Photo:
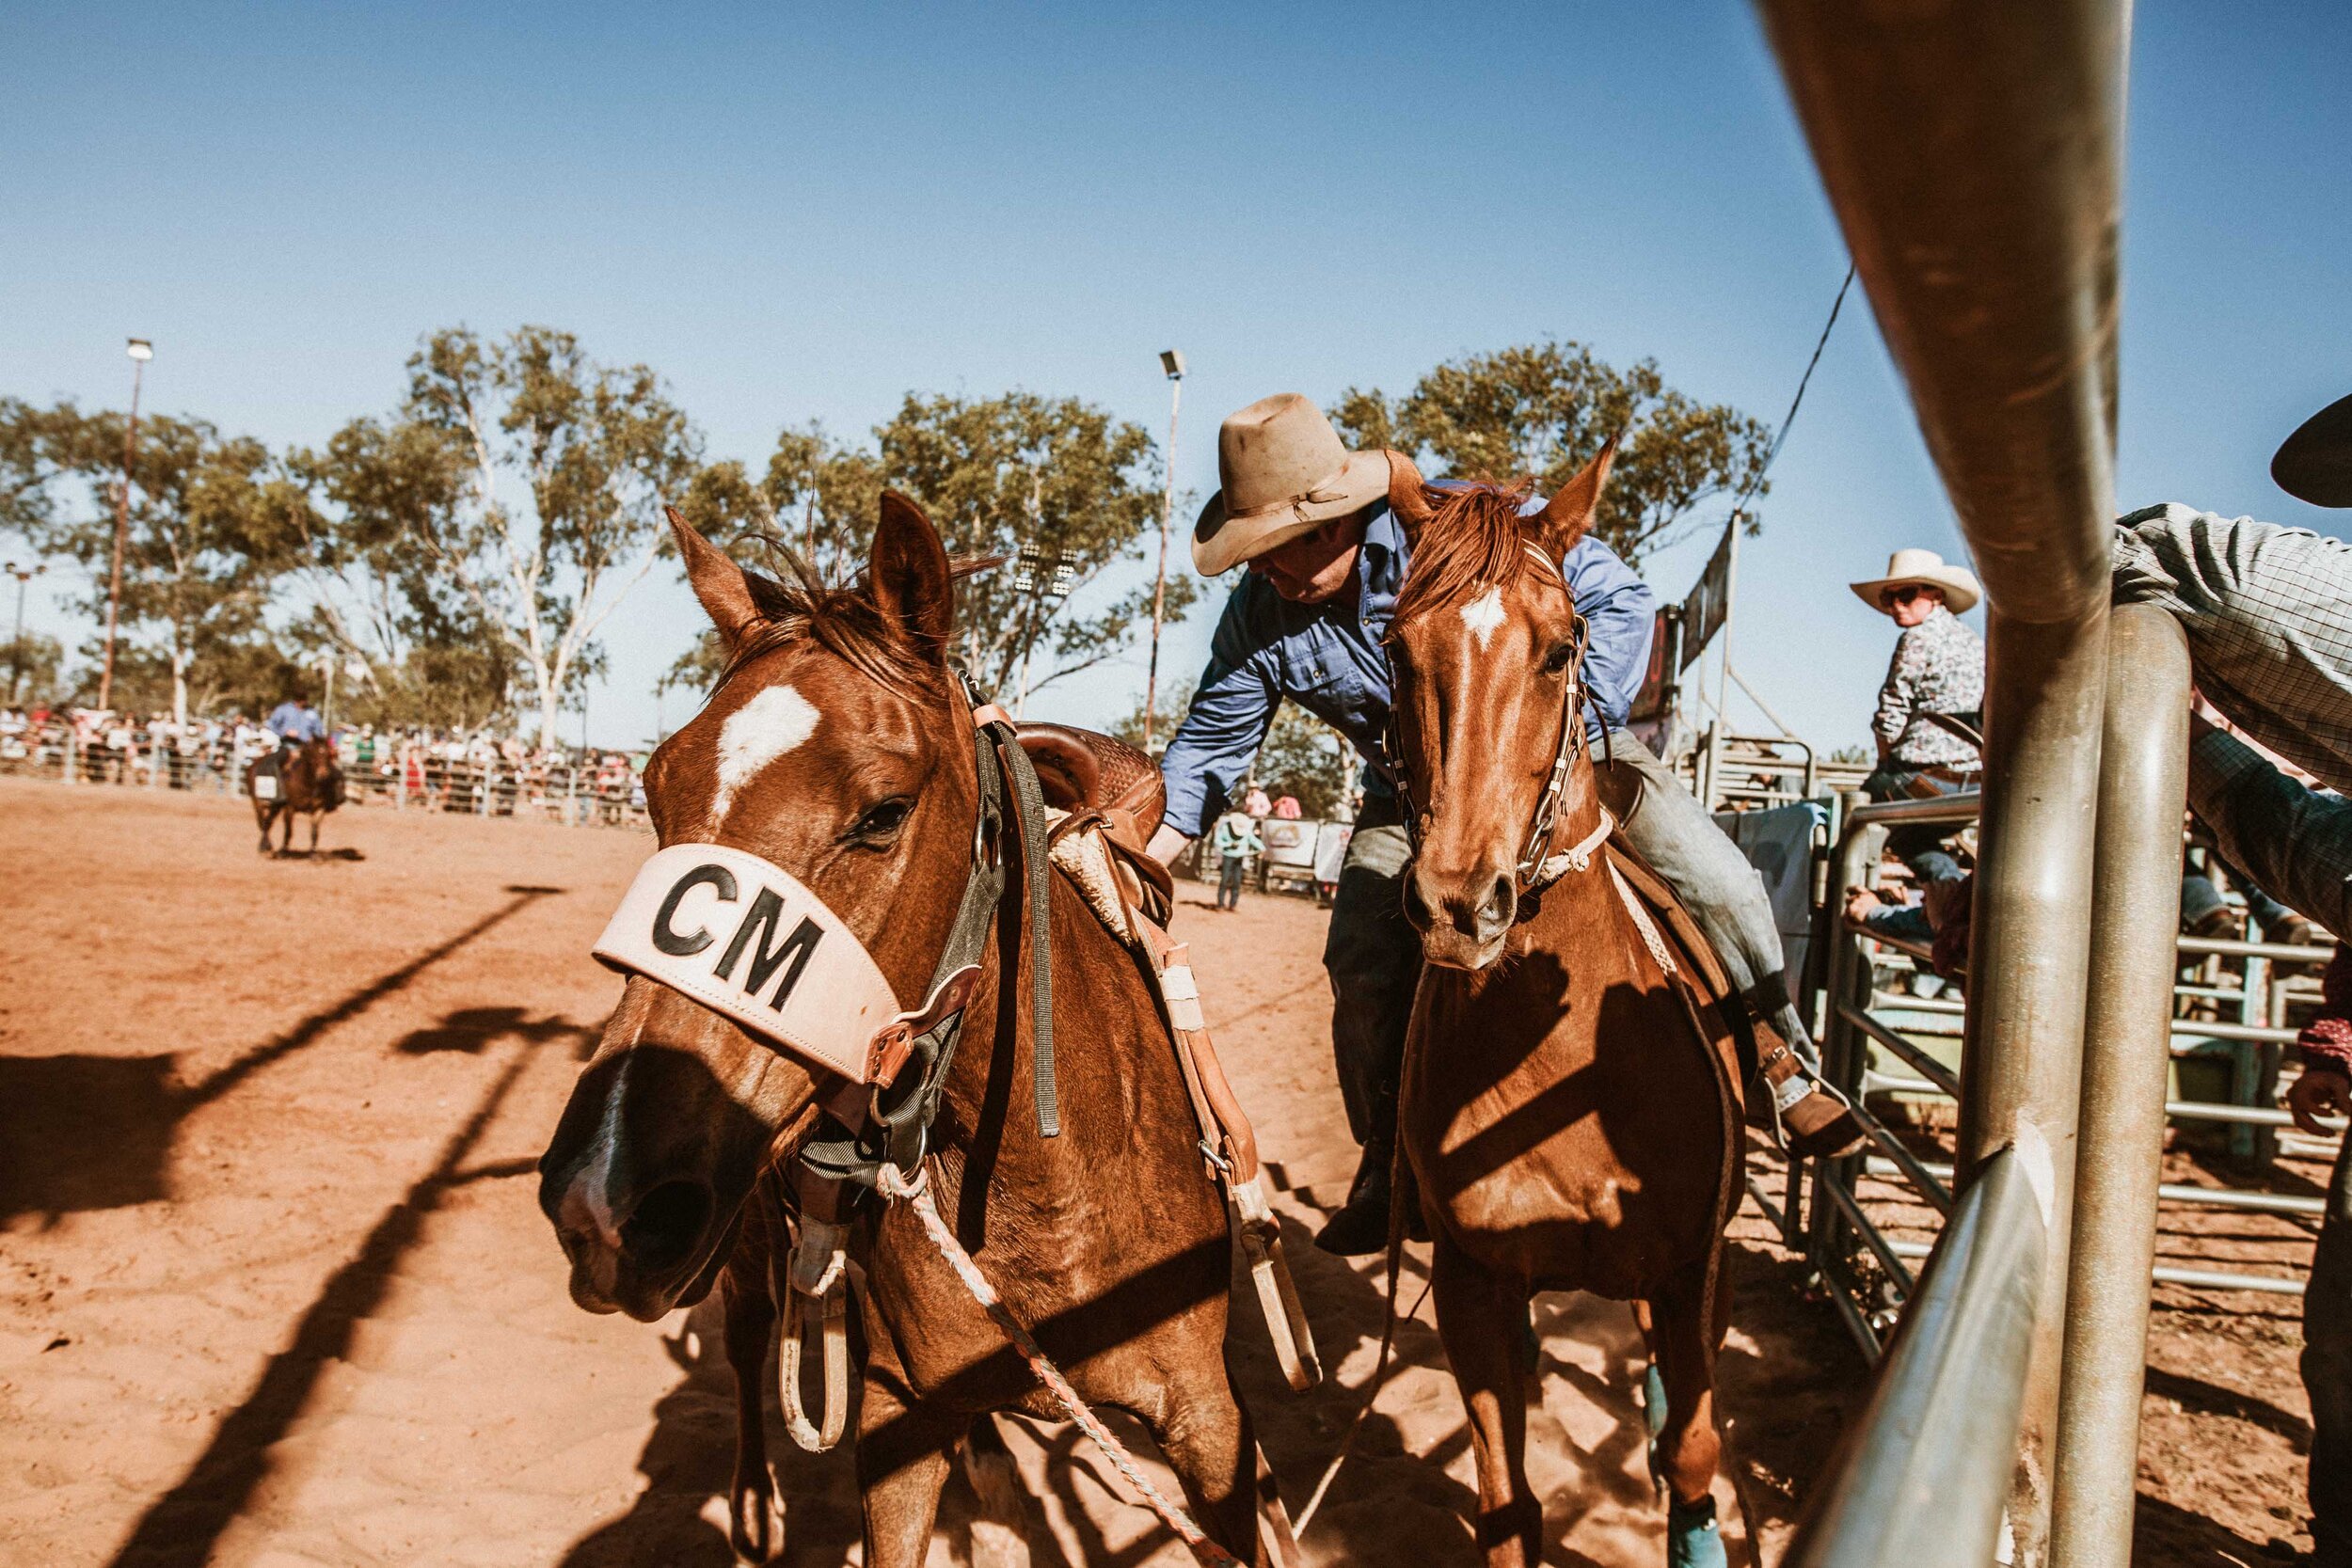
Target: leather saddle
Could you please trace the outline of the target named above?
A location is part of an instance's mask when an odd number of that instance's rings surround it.
[[[1167,788],[1157,765],[1143,751],[1108,736],[1070,726],[1040,722],[1016,724],[1016,737],[1030,759],[1047,804],[1071,815],[1054,830],[1057,836],[1098,823],[1114,858],[1135,880],[1129,885],[1129,899],[1162,925],[1172,911],[1173,889],[1168,870],[1147,853],[1147,846],[1164,818]]]
[[[1158,766],[1141,750],[1105,735],[1060,724],[1025,722],[1016,725],[1016,736],[1037,771],[1047,803],[1066,812],[1099,814],[1112,836],[1140,850],[1163,822],[1167,791]]]

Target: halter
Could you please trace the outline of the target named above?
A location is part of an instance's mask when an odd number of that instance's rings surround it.
[[[1515,885],[1521,895],[1548,885],[1568,872],[1587,870],[1594,854],[1616,826],[1611,813],[1602,805],[1596,828],[1577,844],[1556,855],[1552,852],[1560,801],[1576,758],[1589,750],[1589,736],[1581,714],[1590,695],[1581,674],[1589,645],[1589,625],[1581,614],[1574,614],[1572,639],[1575,651],[1564,688],[1559,737],[1553,760],[1515,867]],[[1391,775],[1410,846],[1417,855],[1421,849],[1420,817],[1406,773],[1391,676],[1392,698],[1383,738],[1391,763]],[[1566,592],[1557,565],[1532,545],[1522,544],[1522,548]]]
[[[973,726],[977,800],[969,872],[922,1005],[900,1011],[891,988],[861,940],[813,891],[787,871],[747,851],[708,844],[677,844],[660,850],[643,866],[594,951],[608,966],[649,978],[733,1022],[758,1039],[844,1083],[823,1101],[844,1135],[809,1144],[800,1157],[814,1173],[872,1187],[885,1164],[909,1177],[921,1163],[1009,875],[1013,834],[1023,864],[1032,946],[1034,1090],[1039,1135],[1051,1138],[1059,1132],[1053,1034],[1045,805],[1037,776],[1007,714],[988,704],[958,671],[958,686]],[[736,921],[731,937],[719,934],[730,914]],[[901,1083],[910,1063],[917,1069],[911,1086]]]

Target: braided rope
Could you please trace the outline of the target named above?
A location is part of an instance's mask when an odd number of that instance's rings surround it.
[[[1165,1525],[1191,1550],[1197,1560],[1212,1568],[1244,1568],[1241,1560],[1213,1543],[1183,1510],[1166,1498],[1137,1468],[1131,1454],[1095,1416],[1003,1302],[940,1215],[930,1189],[928,1164],[919,1166],[913,1180],[902,1177],[895,1165],[883,1164],[876,1185],[882,1197],[906,1201],[919,1219],[927,1235],[976,1300],[1072,1418]]]

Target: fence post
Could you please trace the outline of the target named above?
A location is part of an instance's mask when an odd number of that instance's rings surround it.
[[[2086,1013],[2074,1218],[2053,1480],[2051,1559],[2065,1568],[2129,1568],[2133,1534],[2138,1430],[2157,1220],[2181,875],[2180,830],[2185,804],[2189,662],[2185,635],[2169,612],[2133,605],[2112,612],[2098,809],[2089,997]]]

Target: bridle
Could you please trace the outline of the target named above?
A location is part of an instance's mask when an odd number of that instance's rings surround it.
[[[747,849],[695,840],[664,846],[642,866],[593,951],[608,966],[653,981],[735,1024],[769,1049],[792,1056],[816,1075],[825,1121],[800,1159],[816,1175],[875,1188],[889,1171],[911,1180],[922,1166],[948,1071],[1018,853],[1024,875],[1033,987],[1033,1071],[1038,1135],[1058,1135],[1050,947],[1050,879],[1045,800],[1036,771],[1009,716],[980,697],[960,670],[955,680],[975,747],[976,816],[964,885],[923,1000],[907,1009],[859,933],[792,872]],[[722,940],[709,922],[736,921],[732,937]]]
[[[1559,736],[1551,765],[1515,866],[1515,887],[1521,895],[1548,885],[1568,872],[1587,869],[1592,856],[1614,828],[1614,819],[1604,805],[1594,832],[1564,852],[1554,854],[1560,804],[1574,764],[1591,746],[1582,712],[1591,696],[1581,673],[1590,648],[1590,627],[1584,616],[1572,610],[1572,656],[1563,690]],[[1391,671],[1391,702],[1383,738],[1409,846],[1417,856],[1421,849],[1421,817],[1405,767],[1393,674]],[[1565,594],[1568,590],[1557,565],[1532,544],[1521,546]]]
[[[1017,834],[1025,886],[1034,992],[1032,1050],[1036,1118],[1040,1137],[1059,1135],[1051,988],[1050,885],[1045,800],[1033,764],[1019,741],[1011,718],[994,704],[985,702],[964,671],[953,671],[974,732],[977,799],[971,863],[955,917],[931,977],[933,990],[967,969],[977,975],[1009,877],[1008,839]],[[829,1109],[841,1135],[812,1139],[800,1153],[801,1164],[816,1176],[874,1189],[887,1168],[902,1180],[914,1178],[927,1153],[965,1012],[960,1004],[921,1032],[908,1034],[905,1059],[917,1069],[913,1086],[901,1085],[898,1075],[872,1085],[861,1126]]]

